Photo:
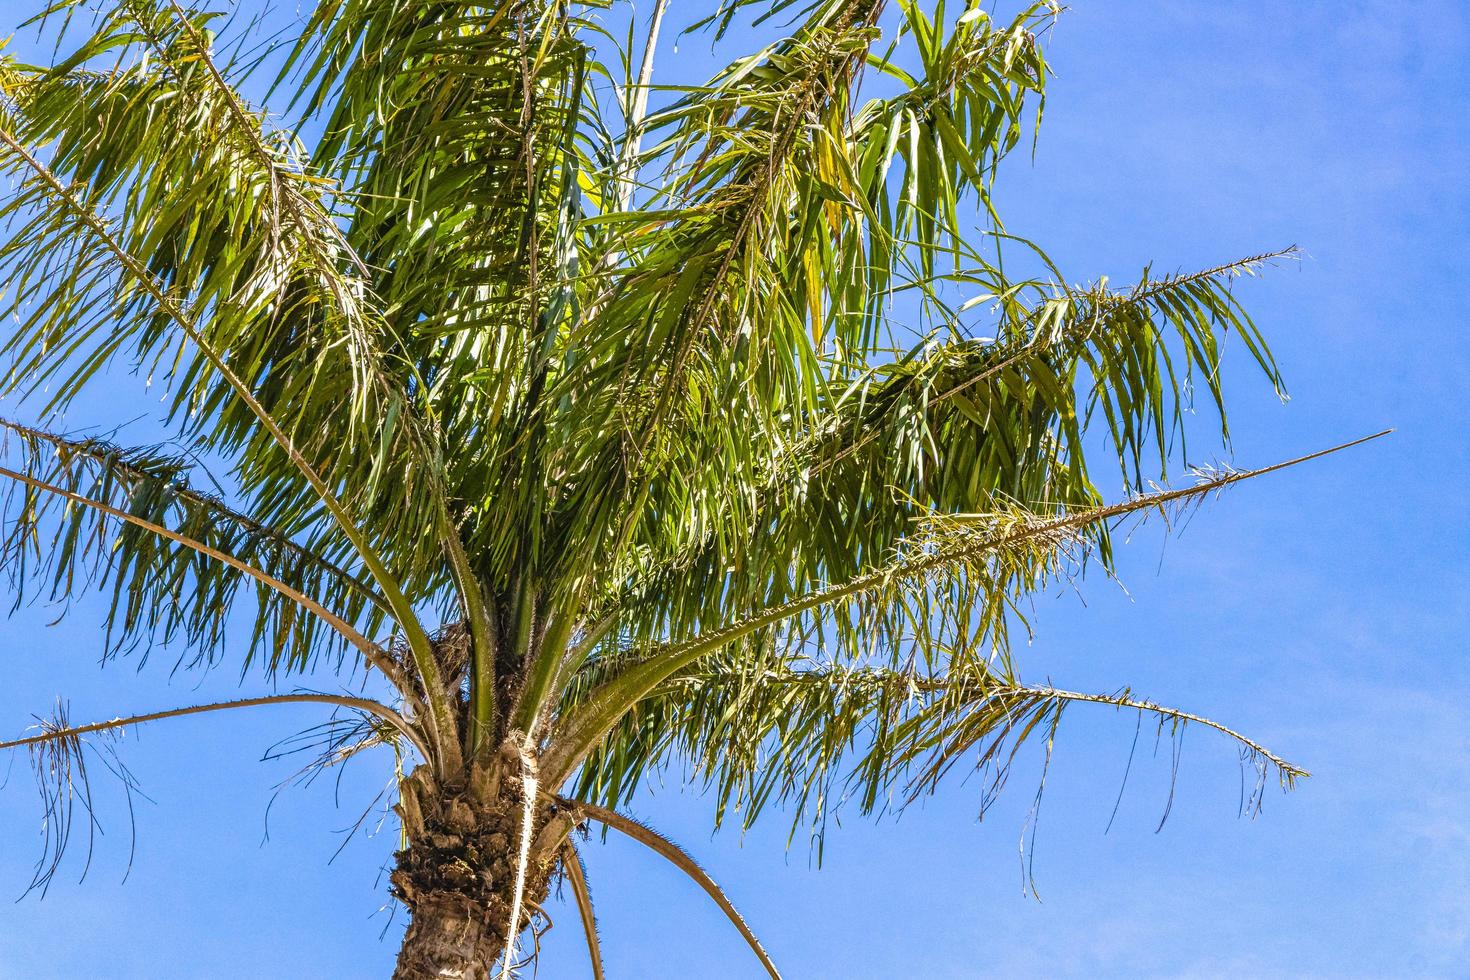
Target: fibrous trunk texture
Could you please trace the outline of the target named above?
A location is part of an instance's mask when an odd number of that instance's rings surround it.
[[[486,977],[505,949],[520,855],[523,809],[520,779],[508,772],[477,779],[473,787],[440,787],[422,767],[403,781],[398,809],[407,838],[406,847],[396,854],[396,867],[391,876],[393,894],[407,907],[410,919],[394,974],[395,980]],[[547,894],[554,862],[533,857],[527,864],[520,927],[525,928],[529,910],[538,908]],[[533,807],[533,832],[544,826],[552,814],[548,806]]]

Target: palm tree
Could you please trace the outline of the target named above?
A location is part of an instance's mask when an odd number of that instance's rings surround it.
[[[58,51],[51,66],[0,60],[0,165],[10,180],[0,261],[9,329],[0,388],[45,420],[128,369],[165,388],[164,441],[143,449],[5,420],[6,530],[0,555],[18,591],[64,601],[97,586],[110,595],[106,643],[113,654],[173,643],[193,667],[230,659],[277,680],[314,671],[371,675],[363,692],[289,692],[72,726],[60,715],[24,739],[44,777],[54,844],[81,801],[87,736],[188,714],[311,701],[330,711],[316,766],[337,766],[375,746],[394,752],[402,834],[391,889],[410,914],[396,977],[482,976],[525,960],[516,945],[558,879],[570,885],[600,975],[591,900],[573,831],[591,821],[632,836],[697,878],[775,975],[775,967],[715,883],[674,843],[619,813],[651,770],[674,763],[711,794],[717,819],[749,823],[776,805],[817,828],[843,800],[867,813],[931,792],[961,758],[985,767],[996,790],[1021,742],[1054,733],[1069,704],[1131,708],[1173,728],[1197,722],[1238,741],[1262,778],[1305,774],[1223,725],[1122,693],[1087,694],[1022,682],[1006,638],[1020,599],[1091,560],[1107,569],[1117,523],[1175,509],[1262,471],[1199,470],[1181,489],[1160,489],[1195,388],[1223,413],[1222,350],[1230,334],[1279,393],[1279,371],[1231,286],[1283,252],[1116,287],[1071,285],[1038,248],[1005,232],[990,203],[998,163],[1028,134],[1049,74],[1040,43],[1055,11],[1042,3],[996,21],[972,0],[957,18],[880,0],[731,0],[695,27],[728,46],[727,27],[750,15],[788,17],[780,38],[690,87],[653,86],[653,55],[667,0],[645,19],[615,6],[546,0],[321,0],[285,44],[180,0],[108,0],[97,13],[55,0],[38,25]],[[1089,465],[1099,454],[1120,464],[1127,495],[1106,504]],[[237,85],[261,65],[278,75],[256,104]],[[53,847],[37,871],[43,886],[61,855]],[[198,487],[208,468],[226,474],[212,493]]]

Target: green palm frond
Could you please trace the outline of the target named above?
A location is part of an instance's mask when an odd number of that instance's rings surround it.
[[[344,654],[354,646],[401,688],[405,682],[384,653],[362,648],[385,621],[386,603],[368,583],[322,556],[320,552],[227,507],[223,502],[188,485],[190,462],[159,447],[124,449],[101,440],[68,438],[1,419],[5,434],[5,470],[14,475],[5,496],[6,533],[0,563],[9,571],[17,602],[23,601],[33,583],[53,602],[73,601],[91,588],[110,588],[109,646],[114,650],[176,644],[207,663],[218,658],[242,596],[254,618],[242,670],[259,657],[268,671],[305,671],[324,656],[340,665]],[[282,584],[276,590],[201,552],[200,547],[228,557]],[[301,604],[302,597],[337,610],[332,616],[353,638]],[[192,543],[186,547],[147,528],[162,528]],[[132,523],[116,521],[99,506],[125,514]],[[360,621],[363,633],[346,625]]]
[[[1043,518],[1099,504],[1083,455],[1082,436],[1093,413],[1106,417],[1114,445],[1130,479],[1142,483],[1145,453],[1152,449],[1162,463],[1189,407],[1195,378],[1221,406],[1221,335],[1240,334],[1276,384],[1280,380],[1251,323],[1232,299],[1232,282],[1275,256],[1265,256],[1159,281],[1146,277],[1131,290],[1070,290],[1029,310],[1011,339],[922,344],[902,358],[873,368],[844,387],[820,422],[798,437],[746,486],[745,509],[701,524],[705,538],[694,547],[661,558],[645,550],[623,589],[600,609],[623,639],[642,643],[730,619],[803,593],[819,584],[843,581],[889,553],[926,514],[1020,506]],[[1099,523],[1085,531],[1108,559],[1106,527]]]
[[[1286,789],[1308,774],[1250,739],[1209,719],[1132,696],[1131,692],[1092,694],[1022,684],[1002,668],[975,662],[933,674],[883,667],[831,667],[773,656],[763,659],[747,656],[713,658],[670,679],[619,724],[618,730],[581,770],[575,795],[616,807],[631,800],[649,773],[668,765],[688,765],[691,777],[713,792],[717,823],[729,819],[749,827],[771,806],[790,812],[793,834],[804,826],[818,836],[845,801],[863,813],[899,809],[937,788],[956,765],[985,772],[980,807],[986,810],[1006,781],[1013,759],[1029,737],[1050,732],[1070,704],[1093,704],[1137,711],[1177,737],[1191,723],[1221,732],[1238,744],[1257,778],[1247,806],[1256,806],[1271,775]]]
[[[430,544],[429,551],[387,559],[423,577],[439,571],[434,493],[389,493],[381,471],[388,466],[413,482],[422,481],[425,451],[399,430],[406,385],[390,376],[380,349],[383,331],[358,260],[336,226],[328,185],[306,173],[302,147],[265,124],[224,82],[209,56],[205,15],[183,15],[171,4],[130,0],[78,43],[71,58],[47,70],[11,66],[4,88],[12,107],[7,128],[21,145],[51,146],[47,165],[86,209],[106,223],[113,249],[94,232],[84,247],[76,239],[88,219],[49,188],[45,176],[20,166],[24,191],[7,202],[6,219],[26,222],[4,256],[12,285],[7,310],[25,318],[6,346],[13,359],[5,389],[26,392],[50,385],[49,410],[62,410],[83,386],[118,359],[168,387],[172,415],[185,438],[216,431],[219,451],[239,455],[240,484],[255,489],[262,522],[292,530],[318,520],[319,497],[305,481],[284,479],[256,410],[215,379],[210,358],[177,343],[172,318],[153,292],[161,289],[171,305],[198,319],[202,344],[229,353],[229,368],[315,471],[385,543],[401,537]],[[105,74],[71,66],[110,57],[137,59]],[[145,285],[117,261],[121,250],[151,278]],[[117,125],[100,133],[88,124],[95,117]],[[324,416],[341,420],[332,430],[319,424]],[[382,533],[399,524],[413,533]]]
[[[538,523],[526,494],[544,475],[535,412],[554,362],[554,344],[577,299],[568,284],[577,272],[578,177],[585,166],[579,135],[590,55],[564,5],[360,0],[319,5],[292,54],[306,111],[324,113],[325,135],[311,155],[315,170],[335,177],[347,202],[346,239],[372,270],[377,304],[391,332],[393,348],[413,372],[422,411],[452,453],[446,476],[468,550],[480,560],[479,575],[533,561],[537,545],[520,537]]]
[[[156,39],[156,24],[134,19],[132,7],[109,16],[67,62],[40,75],[7,66],[4,79],[3,162],[21,185],[0,213],[22,230],[0,253],[0,263],[17,285],[9,308],[19,322],[21,309],[40,304],[11,339],[9,351],[22,368],[10,374],[9,389],[61,373],[50,409],[61,408],[131,340],[134,365],[152,371],[172,349],[168,372],[183,433],[194,436],[209,422],[219,451],[235,455],[240,482],[270,504],[269,524],[293,529],[324,511],[383,591],[411,648],[428,693],[435,743],[452,756],[458,741],[425,633],[399,580],[348,508],[363,505],[390,526],[407,512],[426,519],[406,540],[417,553],[442,553],[440,496],[431,486],[394,494],[379,493],[378,471],[396,440],[391,412],[369,432],[349,367],[323,373],[331,331],[297,331],[333,322],[336,314],[315,318],[327,306],[295,293],[292,264],[300,253],[280,250],[277,167],[260,167],[257,141],[240,141],[238,100],[195,99],[175,70],[154,70],[146,57],[126,73],[146,91],[124,96],[143,99],[164,117],[183,107],[171,124],[131,135],[116,146],[76,138],[86,129],[73,114],[93,97],[114,98],[120,89],[113,77],[71,79],[71,64],[135,45],[140,34],[156,49],[196,43],[204,35],[178,21],[180,34],[167,44]],[[198,192],[208,185],[194,174],[220,153],[226,165],[212,168],[223,184],[209,194],[172,194],[179,185]],[[56,142],[48,165],[23,142]],[[287,369],[315,348],[315,362],[306,372]],[[251,192],[233,193],[241,169]],[[324,428],[323,419],[342,416],[346,427]],[[373,440],[354,452],[354,435]],[[114,221],[103,211],[120,207],[122,217]],[[123,166],[98,167],[110,155]],[[66,173],[91,183],[64,183]],[[216,74],[205,82],[218,97]]]
[[[823,5],[787,40],[730,67],[721,77],[646,119],[650,160],[663,162],[668,175],[660,198],[630,216],[614,216],[622,229],[609,247],[626,257],[597,297],[597,317],[575,335],[577,365],[551,390],[569,399],[560,467],[577,489],[559,507],[567,513],[569,541],[606,541],[615,555],[630,539],[658,533],[657,529],[628,520],[643,509],[719,493],[723,487],[687,483],[744,461],[710,456],[724,448],[709,427],[712,405],[735,403],[769,425],[785,405],[803,400],[819,370],[805,329],[785,293],[800,258],[777,254],[791,212],[816,200],[809,189],[814,141],[812,121],[830,127],[844,116],[846,89],[873,34],[873,6],[856,1]],[[748,397],[753,391],[769,391],[775,402]]]
[[[608,737],[628,711],[686,668],[711,655],[755,641],[755,651],[772,642],[788,648],[808,645],[815,631],[819,651],[826,653],[823,628],[834,631],[838,653],[849,664],[863,657],[922,665],[929,672],[1000,661],[1010,669],[1006,628],[1015,600],[1042,587],[1069,564],[1080,565],[1089,542],[1086,530],[1110,522],[1191,505],[1229,486],[1358,445],[1386,434],[1381,433],[1337,447],[1255,470],[1203,471],[1196,485],[1146,494],[1113,504],[1054,516],[1036,515],[1018,506],[1007,511],[972,515],[936,514],[918,532],[902,540],[894,557],[881,565],[677,642],[668,642],[593,662],[581,685],[573,683],[556,738],[545,756],[544,771],[554,780],[569,777]]]

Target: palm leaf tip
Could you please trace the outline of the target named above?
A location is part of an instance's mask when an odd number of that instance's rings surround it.
[[[130,872],[136,841],[136,824],[133,818],[135,797],[142,795],[137,782],[109,741],[94,743],[83,739],[80,731],[69,724],[67,706],[59,700],[52,716],[37,720],[42,732],[36,738],[7,743],[7,747],[22,744],[27,747],[42,807],[42,846],[27,893],[36,889],[44,896],[59,869],[73,839],[74,824],[80,819],[86,828],[86,853],[81,875],[84,880],[90,869],[97,835],[102,832],[87,757],[101,763],[123,788],[127,809],[130,840],[128,867]]]

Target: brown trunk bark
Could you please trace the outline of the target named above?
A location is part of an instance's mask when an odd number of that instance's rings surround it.
[[[393,974],[394,980],[442,980],[446,978],[486,978],[498,955],[503,951],[502,930],[491,927],[481,910],[473,908],[467,903],[457,905],[440,901],[435,897],[420,900],[410,911],[410,920]]]
[[[391,876],[393,894],[407,907],[410,918],[394,975],[395,980],[422,980],[450,978],[484,978],[505,949],[518,866],[523,807],[519,780],[506,773],[484,777],[475,787],[438,787],[422,767],[402,782],[399,809],[408,845],[396,854],[397,864]],[[524,928],[547,894],[555,861],[532,857],[527,866],[520,927]],[[539,804],[533,811],[533,832],[539,830],[551,815],[547,807]]]

